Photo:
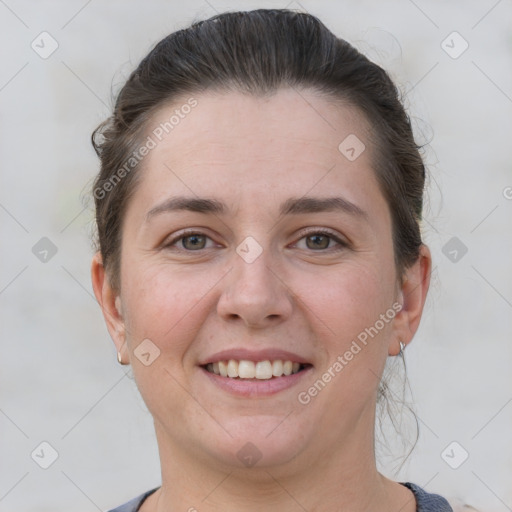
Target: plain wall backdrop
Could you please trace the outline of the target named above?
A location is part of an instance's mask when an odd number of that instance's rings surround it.
[[[193,22],[227,10],[286,7],[309,11],[391,73],[404,94],[419,144],[429,143],[424,156],[430,173],[423,234],[434,255],[433,282],[420,330],[406,352],[407,368],[420,428],[419,444],[398,475],[392,475],[395,461],[386,458],[381,463],[383,472],[400,481],[409,481],[487,512],[512,511],[512,255],[512,174],[511,170],[512,98],[511,3],[505,0],[455,1],[394,0],[385,2],[352,0],[303,2],[198,0],[179,1],[27,1],[0,1],[0,38],[3,56],[0,71],[0,331],[0,512],[64,512],[106,510],[160,484],[160,468],[152,421],[127,367],[120,366],[90,284],[92,206],[83,198],[100,166],[89,141],[92,130],[110,113],[111,97],[144,55],[164,36]]]

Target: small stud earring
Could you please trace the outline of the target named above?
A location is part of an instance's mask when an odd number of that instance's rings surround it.
[[[117,359],[119,364],[124,365],[123,361],[122,363],[122,358],[121,351],[125,345],[126,344],[126,340],[125,340],[121,348],[117,353]]]

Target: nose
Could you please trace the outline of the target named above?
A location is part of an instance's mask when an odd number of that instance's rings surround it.
[[[263,328],[281,323],[291,315],[292,309],[292,291],[287,287],[284,277],[276,264],[272,262],[272,257],[269,250],[265,249],[252,263],[247,261],[236,252],[233,257],[233,267],[224,280],[224,288],[218,301],[217,310],[220,317],[227,321],[243,322],[249,328]]]

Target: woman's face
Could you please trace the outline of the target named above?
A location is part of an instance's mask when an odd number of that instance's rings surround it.
[[[115,302],[119,315],[106,319],[111,333],[125,360],[130,362],[140,392],[154,418],[160,447],[219,464],[243,466],[311,463],[350,446],[360,451],[362,446],[372,446],[376,392],[387,355],[397,353],[399,340],[408,342],[417,326],[426,288],[409,308],[395,270],[390,212],[372,170],[366,124],[356,108],[335,106],[309,91],[282,90],[267,100],[237,93],[196,95],[197,106],[180,110],[188,98],[160,110],[147,130],[156,144],[142,160],[141,180],[127,206],[122,232],[120,296]],[[258,374],[260,378],[241,378],[213,374],[207,364],[232,360],[225,370],[235,376],[238,362],[243,376]],[[277,360],[301,364],[299,372],[272,378],[291,365]],[[162,130],[177,108],[182,113],[178,122]],[[429,273],[424,264],[406,284]],[[100,296],[109,297],[107,280],[103,282]]]

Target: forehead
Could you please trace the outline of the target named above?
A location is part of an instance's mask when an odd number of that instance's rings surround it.
[[[357,108],[320,96],[316,91],[285,88],[268,97],[259,97],[238,92],[210,92],[184,96],[159,109],[147,125],[145,137],[151,138],[154,145],[142,162],[143,179],[137,194],[149,205],[172,193],[202,196],[211,195],[212,190],[227,197],[225,202],[247,200],[260,201],[262,192],[269,198],[277,195],[302,196],[314,188],[314,192],[331,193],[333,188],[339,188],[349,200],[355,200],[364,188],[368,196],[379,192],[371,164],[367,121]]]
[[[194,152],[202,144],[217,145],[216,152],[225,147],[233,153],[255,149],[262,155],[281,154],[291,145],[299,141],[304,143],[301,153],[306,152],[314,144],[316,150],[322,147],[328,150],[337,150],[339,143],[350,135],[358,135],[362,139],[367,138],[369,130],[367,120],[359,110],[346,102],[321,96],[319,92],[309,89],[283,88],[265,97],[246,94],[241,92],[209,91],[194,95],[183,96],[160,108],[146,128],[147,134],[153,137],[160,146],[180,145],[179,150],[181,155]],[[264,139],[269,143],[264,147],[254,145]],[[210,148],[206,146],[200,148],[206,153]]]

